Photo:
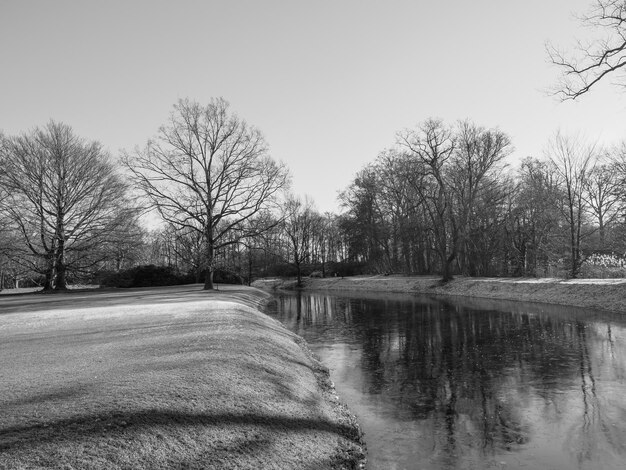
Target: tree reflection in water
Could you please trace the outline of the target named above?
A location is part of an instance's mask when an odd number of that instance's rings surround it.
[[[623,468],[622,460],[626,455],[625,321],[621,317],[594,315],[579,310],[523,304],[385,296],[346,297],[316,294],[278,295],[272,313],[293,331],[305,337],[322,358],[332,370],[346,372],[335,378],[338,387],[364,406],[348,404],[359,414],[365,428],[371,462],[386,466],[400,462],[395,468],[481,468],[500,465],[545,468]],[[412,428],[416,438],[403,440],[399,433],[389,436],[390,421],[407,434]],[[387,424],[378,429],[376,418],[362,415],[380,413]],[[382,458],[386,446],[398,447]]]

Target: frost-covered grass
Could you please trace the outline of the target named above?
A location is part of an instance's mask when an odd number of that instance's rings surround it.
[[[37,293],[42,291],[42,287],[20,287],[18,288],[5,288],[0,290],[0,295],[7,295],[24,294]],[[87,290],[96,289],[100,286],[94,285],[90,285],[76,284],[68,286],[69,290],[74,292],[80,290]]]
[[[302,347],[301,340],[255,308],[264,300],[264,294],[254,289],[241,288],[211,293],[201,291],[199,286],[68,294],[12,296],[0,299],[0,469],[40,468],[91,469],[140,468],[339,468],[352,465],[359,453],[357,428],[350,414],[336,402],[325,369]]]

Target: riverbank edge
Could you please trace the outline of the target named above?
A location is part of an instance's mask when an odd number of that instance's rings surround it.
[[[596,279],[516,278],[480,278],[460,277],[443,284],[438,276],[392,276],[374,275],[365,276],[322,278],[304,278],[302,290],[313,291],[358,291],[431,295],[456,296],[543,303],[586,308],[626,314],[626,279]],[[251,285],[267,291],[286,290],[297,289],[295,279],[259,279]]]
[[[213,321],[219,321],[222,311],[228,316],[234,313],[246,317],[245,322],[248,328],[260,329],[261,336],[270,342],[274,341],[274,337],[283,336],[294,342],[295,348],[300,350],[303,356],[297,359],[310,370],[317,386],[318,401],[325,404],[324,408],[330,411],[332,428],[339,430],[333,439],[334,451],[322,456],[332,469],[363,469],[366,462],[366,446],[363,438],[363,434],[356,417],[338,397],[328,370],[311,351],[305,339],[289,330],[281,323],[267,314],[267,305],[272,299],[271,295],[259,289],[239,286],[226,286],[218,291],[207,293],[210,298],[200,300],[209,304],[208,312]],[[67,301],[67,304],[50,307],[45,304],[31,305],[27,302],[33,297],[28,294],[13,298],[15,302],[23,301],[26,305],[25,312],[30,314],[42,312],[66,312],[77,309],[82,311],[91,307],[78,306],[72,303],[74,292],[70,291],[55,296],[56,300]],[[251,352],[241,352],[238,346],[239,341],[232,341],[229,348],[233,357],[240,356],[242,361],[246,361]],[[20,323],[16,320],[21,310],[6,311],[5,320],[12,317],[7,329],[15,328]],[[301,460],[309,460],[314,463],[321,455],[299,455]],[[280,403],[276,402],[275,406],[266,401],[267,409],[280,409]],[[311,428],[308,439],[315,440],[316,429]],[[173,304],[156,303],[143,306],[147,308]],[[237,383],[244,388],[247,386],[244,375]],[[328,425],[320,427],[320,434],[328,434]],[[282,468],[278,454],[273,466]],[[108,305],[100,307],[120,309],[121,305]],[[272,372],[274,381],[278,381],[277,372]],[[143,293],[144,289],[132,289],[138,293]],[[221,310],[225,303],[232,306]],[[302,395],[308,394],[311,389],[307,388]],[[88,293],[99,294],[100,292],[93,290]],[[221,395],[228,395],[227,391],[221,391]],[[258,322],[257,315],[265,320]],[[215,309],[211,305],[223,305]],[[277,357],[278,362],[285,360]],[[157,288],[149,289],[158,292]],[[260,368],[265,369],[262,362]],[[229,330],[232,335],[234,329]],[[133,308],[139,308],[136,304]],[[1,463],[0,467],[5,468]]]
[[[344,436],[351,442],[347,445],[339,440],[336,451],[332,459],[333,468],[340,469],[360,470],[365,468],[367,460],[366,443],[364,439],[364,434],[358,422],[358,418],[351,411],[348,405],[341,400],[330,377],[330,371],[311,350],[305,339],[300,336],[296,335],[298,345],[309,360],[314,365],[312,369],[323,397],[338,418],[338,422],[348,429],[348,433]]]
[[[342,402],[336,391],[335,386],[330,377],[330,371],[312,351],[304,338],[288,330],[282,323],[272,318],[266,313],[268,305],[273,298],[267,295],[267,291],[253,286],[253,290],[260,295],[258,300],[251,304],[249,300],[242,304],[250,306],[279,324],[281,328],[291,334],[297,344],[311,364],[311,368],[324,401],[328,404],[337,418],[337,420],[343,427],[349,430],[344,437],[351,441],[347,446],[344,442],[338,440],[336,452],[332,459],[334,469],[364,469],[367,461],[366,454],[366,443],[364,439],[364,435],[357,418],[350,410],[347,404]]]

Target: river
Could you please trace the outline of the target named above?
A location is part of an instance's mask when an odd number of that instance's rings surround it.
[[[626,316],[537,304],[455,298],[434,298],[384,294],[277,293],[269,313],[291,330],[304,337],[317,357],[329,368],[339,396],[357,416],[364,431],[368,454],[368,469],[624,469],[626,458]]]

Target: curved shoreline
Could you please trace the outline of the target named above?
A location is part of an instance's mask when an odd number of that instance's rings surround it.
[[[365,461],[362,433],[353,414],[339,401],[327,370],[311,353],[304,340],[261,311],[270,295],[257,289],[238,286],[221,287],[219,292],[207,292],[196,286],[57,294],[53,297],[26,295],[3,299],[0,305],[0,376],[5,378],[0,385],[0,406],[4,418],[0,424],[0,468],[50,467],[103,468],[297,468],[360,469]]]
[[[626,313],[626,279],[572,279],[568,280],[552,278],[480,278],[458,277],[443,285],[439,277],[429,276],[392,276],[375,275],[340,278],[304,278],[303,290],[352,291],[358,291],[455,296],[459,296],[529,302],[536,302],[601,310],[617,313]],[[265,279],[253,282],[253,286],[266,290],[295,289],[295,280]]]

